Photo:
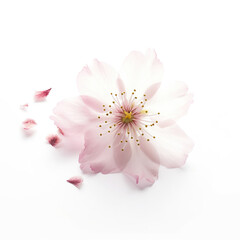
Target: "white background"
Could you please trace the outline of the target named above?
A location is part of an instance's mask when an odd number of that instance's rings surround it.
[[[239,116],[240,44],[240,10],[239,1],[222,0],[142,1],[89,1],[50,1],[24,1],[0,0],[0,7],[0,142],[0,239],[48,240],[57,239],[175,239],[240,239],[240,191]],[[95,57],[109,63],[118,69],[125,56],[132,50],[144,51],[148,48],[154,48],[165,67],[164,81],[175,80],[185,81],[196,97],[187,116],[180,120],[180,124],[195,141],[195,148],[189,156],[187,163],[182,169],[169,170],[161,167],[159,173],[159,179],[152,187],[141,191],[127,181],[121,174],[109,175],[84,176],[84,183],[80,191],[66,181],[69,177],[82,174],[79,168],[77,154],[67,154],[46,144],[45,137],[56,130],[49,118],[51,110],[58,101],[64,98],[77,95],[76,77],[81,68]],[[38,123],[35,133],[31,136],[25,136],[21,130],[21,122],[28,117],[33,117]],[[34,90],[42,90],[53,87],[46,103],[33,103]],[[29,111],[25,112],[19,111],[19,104],[30,103]]]

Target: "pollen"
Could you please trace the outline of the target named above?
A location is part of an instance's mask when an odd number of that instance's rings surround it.
[[[124,116],[122,118],[122,122],[127,123],[132,122],[133,118],[132,112],[130,112],[124,111]]]

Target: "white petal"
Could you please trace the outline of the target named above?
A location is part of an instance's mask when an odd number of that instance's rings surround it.
[[[171,168],[182,167],[180,166],[184,165],[189,153],[190,153],[193,147],[193,142],[184,132],[179,126],[175,124],[169,127],[162,128],[154,127],[155,132],[154,133],[156,137],[155,139],[151,140],[158,152],[160,160],[160,164],[166,167]]]
[[[111,97],[110,92],[116,93],[118,92],[117,85],[117,81],[118,75],[117,73],[112,67],[105,63],[101,62],[97,60],[94,60],[92,64],[88,66],[85,66],[82,70],[78,75],[77,79],[77,83],[80,94],[93,96],[103,101],[103,100],[107,100],[112,101]]]
[[[145,90],[146,88],[152,84],[157,82],[161,82],[162,77],[163,73],[163,69],[162,65],[160,61],[157,57],[156,52],[153,50],[148,50],[145,54],[135,51],[131,52],[126,58],[123,63],[120,71],[120,75],[123,80],[127,85],[127,90],[132,91],[135,89],[141,93],[139,94],[144,94],[141,91]]]

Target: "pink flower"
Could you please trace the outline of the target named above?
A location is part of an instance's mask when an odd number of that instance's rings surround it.
[[[153,184],[158,176],[158,170],[160,165],[170,168],[181,167],[185,162],[193,146],[191,139],[186,135],[175,122],[186,113],[192,101],[193,96],[188,93],[188,89],[184,83],[176,82],[163,86],[161,82],[163,71],[162,65],[153,50],[148,50],[145,55],[139,52],[131,52],[124,61],[119,74],[111,67],[105,63],[94,60],[91,66],[85,66],[79,74],[77,80],[80,96],[72,99],[63,100],[55,107],[53,119],[55,123],[64,133],[64,137],[74,140],[75,145],[79,148],[80,155],[79,160],[81,168],[84,172],[98,173],[100,172],[104,174],[121,172],[130,177],[141,187]]]

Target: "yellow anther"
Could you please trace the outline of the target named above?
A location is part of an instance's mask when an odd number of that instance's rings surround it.
[[[100,119],[100,116],[98,116],[98,119]]]
[[[148,110],[143,110],[145,109],[141,110],[141,112],[139,113],[143,114],[147,114],[148,112]]]
[[[110,144],[108,147],[111,148]]]
[[[100,135],[101,136],[102,136],[101,132]]]
[[[111,107],[111,105],[108,106]]]
[[[153,136],[154,139],[157,137]]]
[[[147,141],[150,141],[150,139],[147,139]]]
[[[111,102],[114,104],[115,104],[115,101]]]
[[[120,150],[124,151],[124,149],[122,149]]]
[[[133,139],[133,137],[130,138]]]
[[[105,107],[105,105],[102,106]]]
[[[104,122],[107,123],[107,121]]]
[[[158,123],[158,121],[155,122]]]
[[[145,127],[148,127],[148,125],[145,125]]]
[[[102,125],[99,125],[99,127],[102,127]]]

